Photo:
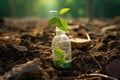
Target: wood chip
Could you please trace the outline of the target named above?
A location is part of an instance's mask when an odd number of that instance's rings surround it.
[[[73,38],[69,40],[72,42],[78,43],[82,43],[90,41],[91,40],[85,39],[77,38]]]

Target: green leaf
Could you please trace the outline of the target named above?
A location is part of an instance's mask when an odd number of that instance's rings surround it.
[[[68,30],[68,26],[66,21],[57,17],[53,17],[53,18],[49,20],[48,25],[57,25],[55,26],[64,31],[66,31]]]
[[[64,54],[64,52],[60,49],[56,49],[55,51],[54,49],[54,54],[58,57],[54,59],[54,62],[57,66],[63,64]]]
[[[69,11],[71,9],[69,8],[64,8],[62,9],[61,9],[59,14],[62,15]]]
[[[48,25],[53,25],[57,23],[58,23],[58,18],[56,17],[54,17],[50,19],[48,23]]]
[[[54,53],[58,58],[63,60],[64,56],[64,52],[60,49],[56,49],[55,51],[54,49]]]
[[[57,25],[55,26],[64,31],[66,31],[68,30],[68,26],[66,21],[62,19],[61,20],[61,15],[62,15],[69,11],[71,9],[67,8],[64,8],[59,11],[59,15],[50,19],[48,23],[50,25]]]
[[[63,51],[60,49],[56,49],[55,51],[54,49],[54,54],[58,57],[54,59],[54,63],[56,67],[61,68],[70,68],[71,66],[71,61],[65,61],[64,59],[65,55]]]
[[[66,21],[62,19],[59,19],[58,17],[58,23],[56,24],[58,28],[64,31],[67,31],[68,30],[68,26]]]

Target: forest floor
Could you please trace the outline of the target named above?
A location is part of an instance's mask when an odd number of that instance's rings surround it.
[[[116,18],[110,20],[106,19],[95,19],[92,23],[88,24],[87,23],[87,19],[69,19],[67,20],[69,25],[69,30],[67,33],[70,39],[74,39],[76,41],[72,41],[72,67],[69,69],[59,69],[55,68],[53,62],[52,58],[51,43],[52,40],[55,35],[55,27],[53,26],[49,27],[47,23],[49,21],[45,19],[33,18],[21,18],[17,19],[11,18],[1,18],[0,21],[0,80],[115,80],[120,79],[120,17],[116,17]],[[86,34],[90,37],[90,40],[86,42],[80,42],[79,39],[87,39]]]

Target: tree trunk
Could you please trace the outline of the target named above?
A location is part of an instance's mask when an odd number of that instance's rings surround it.
[[[88,23],[91,23],[93,19],[93,0],[88,0],[88,11],[89,19]]]

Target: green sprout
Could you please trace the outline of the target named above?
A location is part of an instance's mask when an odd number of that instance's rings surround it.
[[[60,29],[60,30],[67,31],[68,30],[68,26],[66,21],[62,19],[61,18],[62,15],[66,13],[71,9],[68,8],[64,8],[59,11],[54,11],[56,10],[49,11],[51,12],[55,12],[56,13],[57,12],[57,16],[52,17],[49,21],[48,24],[50,25],[54,25]],[[64,51],[58,48],[56,49],[55,49],[53,53],[54,53],[55,57],[53,60],[56,67],[61,68],[70,68],[71,67],[71,63],[70,59],[69,61],[65,59],[66,57],[66,55]]]
[[[57,58],[54,59],[54,63],[56,67],[67,68],[69,68],[71,65],[71,61],[66,61],[65,58],[65,54],[61,49],[58,49],[54,50],[54,56],[55,54]]]
[[[68,26],[66,21],[62,19],[61,20],[61,16],[70,10],[69,8],[62,8],[58,13],[58,15],[50,19],[48,23],[50,25],[54,25],[60,29],[64,31],[67,31],[68,30]],[[50,11],[53,12],[58,12],[56,11]]]

